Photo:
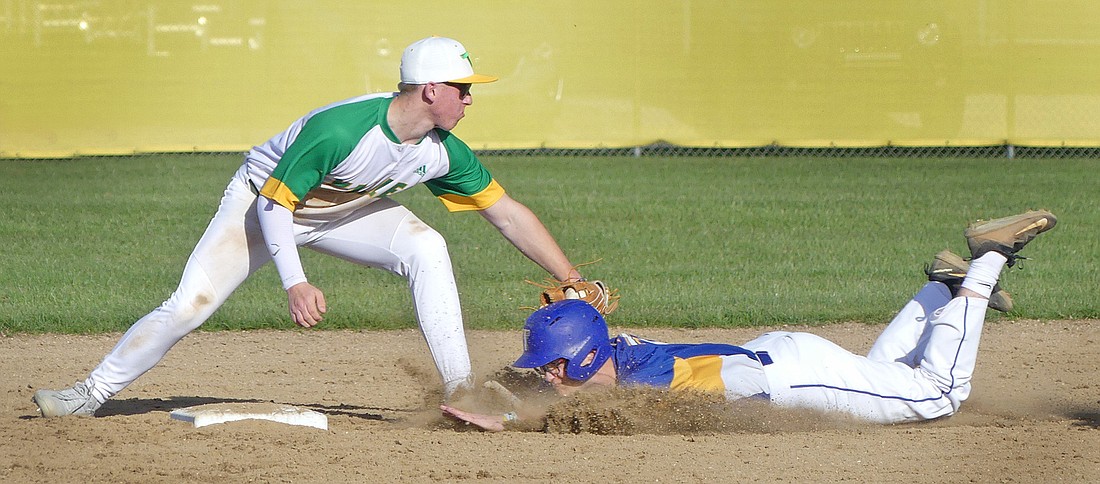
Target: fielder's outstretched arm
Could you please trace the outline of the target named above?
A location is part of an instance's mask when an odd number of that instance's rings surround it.
[[[522,253],[557,279],[563,281],[580,279],[581,275],[570,262],[556,241],[539,219],[529,208],[505,194],[496,203],[480,212],[483,217],[500,231],[502,235]]]

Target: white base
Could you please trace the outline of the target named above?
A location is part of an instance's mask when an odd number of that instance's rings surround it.
[[[199,427],[228,422],[250,419],[267,420],[291,425],[306,426],[324,430],[328,430],[327,416],[321,413],[292,406],[270,403],[256,404],[225,403],[221,404],[210,404],[178,409],[169,413],[172,419],[193,423],[195,427]]]

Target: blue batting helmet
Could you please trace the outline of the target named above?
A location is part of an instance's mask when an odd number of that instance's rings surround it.
[[[527,318],[524,328],[524,352],[512,365],[521,368],[537,368],[560,358],[567,359],[566,374],[571,380],[586,381],[606,362],[613,352],[608,335],[608,328],[601,314],[587,302],[580,300],[565,300],[550,304],[534,312]],[[595,358],[587,365],[582,365],[585,357],[595,349]]]

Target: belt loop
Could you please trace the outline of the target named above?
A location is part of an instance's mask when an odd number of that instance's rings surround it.
[[[758,359],[762,366],[767,366],[773,364],[773,360],[770,356],[767,351],[760,351],[755,353]]]

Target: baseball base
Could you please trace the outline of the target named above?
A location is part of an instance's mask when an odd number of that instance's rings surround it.
[[[311,427],[323,430],[328,430],[327,416],[321,413],[288,405],[270,403],[254,404],[227,403],[202,405],[175,410],[170,413],[170,418],[191,423],[197,428],[215,424],[251,419],[265,420],[293,425]]]

